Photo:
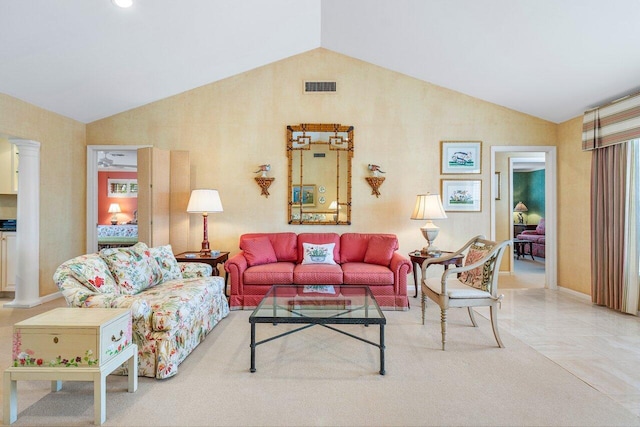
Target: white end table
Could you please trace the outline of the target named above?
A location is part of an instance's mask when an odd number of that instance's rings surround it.
[[[138,375],[138,358],[137,345],[132,343],[130,310],[124,309],[79,308],[57,308],[14,325],[13,341],[18,353],[13,366],[4,371],[4,401],[3,420],[4,424],[11,424],[17,420],[17,380],[51,380],[51,391],[60,391],[63,381],[94,381],[94,423],[99,426],[106,421],[106,377],[124,363],[128,362],[128,393],[137,391]]]

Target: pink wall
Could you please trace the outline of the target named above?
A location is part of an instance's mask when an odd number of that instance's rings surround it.
[[[98,225],[111,224],[111,220],[112,214],[108,213],[108,209],[111,203],[119,203],[122,212],[118,214],[118,223],[125,223],[133,220],[133,214],[137,207],[137,198],[107,197],[107,179],[137,179],[137,172],[98,172]]]

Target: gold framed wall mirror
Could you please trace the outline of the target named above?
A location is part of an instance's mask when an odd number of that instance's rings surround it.
[[[337,124],[300,124],[287,126],[288,184],[288,224],[335,225],[351,225],[351,197],[352,159],[354,151],[354,127]]]

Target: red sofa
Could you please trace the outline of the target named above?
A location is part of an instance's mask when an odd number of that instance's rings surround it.
[[[520,234],[515,237],[519,239],[532,241],[532,249],[533,255],[538,257],[545,258],[545,221],[543,217],[537,226],[535,230],[525,230]],[[525,247],[525,251],[529,252],[527,247]]]
[[[273,284],[322,285],[332,285],[338,290],[342,287],[353,285],[368,285],[381,308],[388,310],[406,310],[409,305],[407,294],[407,275],[412,272],[412,266],[409,260],[397,252],[398,246],[397,236],[390,234],[347,233],[340,235],[333,233],[255,233],[241,235],[239,245],[241,251],[229,259],[225,264],[225,269],[230,275],[230,308],[235,310],[255,307]],[[326,262],[316,263],[309,258],[318,249],[333,249],[332,255],[327,255]]]

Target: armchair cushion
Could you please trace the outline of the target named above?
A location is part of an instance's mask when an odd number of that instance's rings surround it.
[[[489,291],[489,274],[491,267],[490,261],[486,261],[483,265],[467,271],[462,272],[459,280],[463,283],[467,285],[483,291]],[[465,260],[465,266],[475,263],[487,255],[494,247],[488,245],[480,246],[474,244],[470,246],[470,247]]]
[[[447,296],[452,299],[485,298],[491,297],[490,293],[467,285],[456,278],[447,279]],[[440,278],[427,278],[424,282],[432,291],[438,294],[442,294]]]
[[[241,248],[244,252],[244,255],[247,261],[248,266],[253,266],[277,262],[277,258],[272,244],[267,236],[260,236],[260,237],[244,239],[241,243]]]

